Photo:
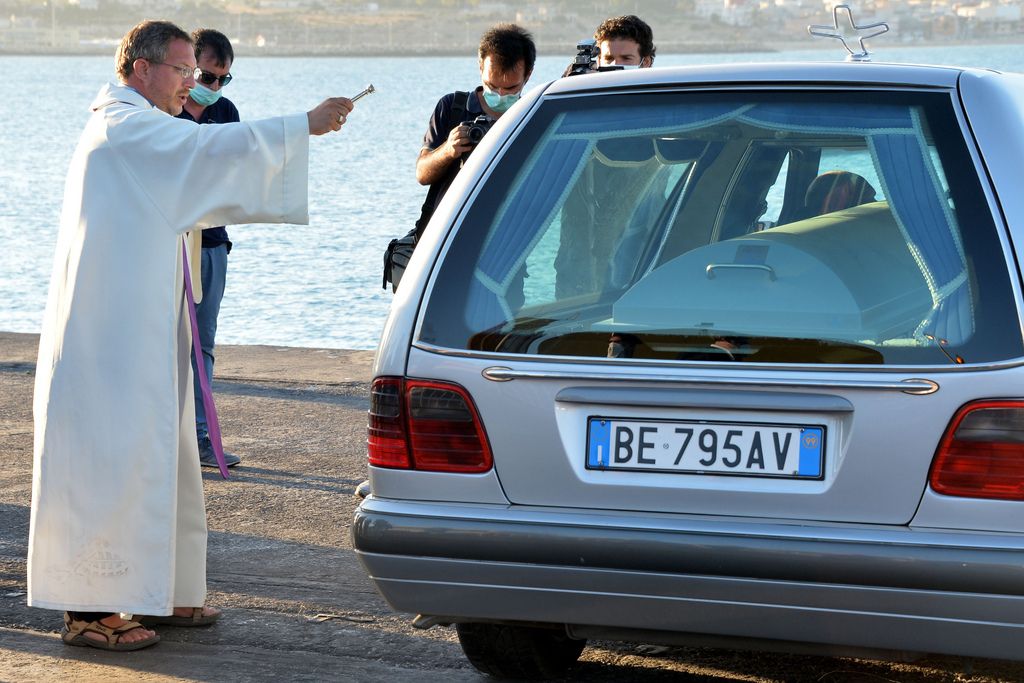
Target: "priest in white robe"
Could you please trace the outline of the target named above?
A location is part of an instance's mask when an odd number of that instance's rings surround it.
[[[345,98],[330,98],[307,114],[206,127],[176,118],[194,82],[195,59],[189,35],[169,22],[148,21],[132,29],[123,39],[117,58],[118,82],[106,85],[97,96],[68,173],[52,278],[40,341],[34,400],[34,474],[28,562],[28,602],[31,606],[72,612],[170,615],[175,607],[202,608],[206,597],[206,522],[196,438],[190,361],[191,329],[183,285],[185,232],[198,228],[250,222],[308,224],[307,185],[309,136],[338,130],[353,104]],[[115,617],[64,642],[110,649],[133,649],[156,642],[151,632]]]

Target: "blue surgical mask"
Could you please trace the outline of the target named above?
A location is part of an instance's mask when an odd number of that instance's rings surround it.
[[[190,96],[192,100],[201,106],[210,106],[219,100],[221,96],[221,90],[214,91],[208,88],[199,83],[197,83],[190,91]]]
[[[640,68],[640,64],[624,64],[620,65],[615,65],[618,66],[623,70],[631,70]]]
[[[520,99],[521,93],[502,95],[496,92],[489,90],[485,85],[483,88],[483,97],[486,104],[494,111],[500,114],[508,110],[514,103]]]

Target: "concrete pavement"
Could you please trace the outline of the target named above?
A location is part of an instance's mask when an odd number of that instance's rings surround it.
[[[219,347],[214,387],[227,447],[244,459],[226,482],[213,470],[203,472],[209,529],[208,568],[209,602],[226,610],[219,624],[205,629],[161,628],[162,643],[139,652],[115,653],[63,646],[57,637],[61,614],[25,606],[25,566],[31,490],[32,433],[31,400],[37,337],[0,332],[0,681],[242,681],[484,681],[465,659],[450,627],[419,631],[410,628],[410,616],[393,613],[376,592],[351,550],[348,528],[358,501],[352,489],[365,478],[365,432],[372,353],[368,352],[267,347]],[[837,683],[841,681],[982,682],[1024,680],[1024,664],[936,657],[910,664],[619,643],[591,643],[568,681],[649,683],[664,681]]]
[[[64,646],[59,642],[60,613],[25,607],[25,574],[32,460],[31,396],[37,340],[35,335],[0,334],[0,681],[104,680],[167,681],[287,681],[431,679],[480,680],[463,658],[451,634],[439,629],[424,635],[408,627],[408,617],[392,613],[375,591],[350,550],[348,528],[356,503],[353,488],[365,478],[365,419],[372,352],[259,347],[219,347],[215,386],[227,448],[244,458],[226,482],[214,470],[204,470],[209,526],[209,602],[226,610],[220,624],[206,629],[161,628],[162,643],[144,651],[117,654]]]

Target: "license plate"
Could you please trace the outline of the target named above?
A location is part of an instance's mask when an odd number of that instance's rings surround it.
[[[822,479],[825,427],[818,425],[791,425],[694,421],[634,420],[591,416],[589,420],[586,468],[594,470],[619,470],[732,475],[800,479]]]

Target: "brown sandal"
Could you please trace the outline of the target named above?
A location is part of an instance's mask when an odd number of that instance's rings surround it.
[[[145,627],[136,621],[128,621],[116,628],[108,627],[98,620],[90,622],[74,619],[66,612],[64,618],[65,625],[60,637],[65,644],[73,646],[84,646],[113,651],[133,651],[154,645],[160,640],[160,636],[156,634],[149,638],[132,642],[119,642],[123,634]],[[88,637],[85,633],[94,633],[104,636],[105,640],[99,640]]]
[[[204,607],[193,608],[191,616],[177,616],[172,614],[164,616],[150,615],[136,615],[135,620],[145,626],[165,625],[183,627],[191,627],[211,625],[219,619],[222,613],[218,612],[211,614],[203,615]]]

